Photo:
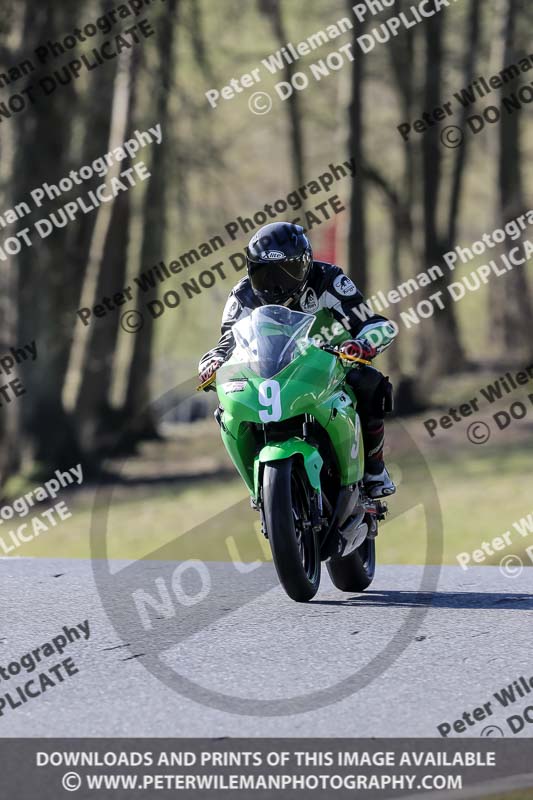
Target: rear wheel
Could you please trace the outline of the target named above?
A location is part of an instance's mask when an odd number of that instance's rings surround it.
[[[302,468],[294,458],[265,464],[263,475],[263,509],[267,532],[273,556],[274,564],[280,581],[288,596],[298,602],[306,602],[316,595],[320,581],[320,557],[318,540],[312,529],[309,494],[311,490]]]
[[[367,538],[353,553],[341,558],[332,558],[327,563],[327,568],[332,581],[338,590],[349,592],[362,592],[371,584],[374,577],[376,564],[375,549],[375,538]]]

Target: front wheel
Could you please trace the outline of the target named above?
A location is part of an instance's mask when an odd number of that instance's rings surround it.
[[[337,589],[347,592],[362,592],[371,584],[374,577],[376,564],[375,549],[375,538],[366,538],[362,544],[350,554],[344,557],[331,559],[327,563],[327,567],[331,580]]]
[[[266,463],[263,474],[263,509],[267,533],[271,548],[275,567],[280,581],[288,596],[298,602],[307,602],[316,594],[320,581],[320,557],[318,540],[312,529],[309,492],[311,491],[306,477],[299,465],[294,459]]]

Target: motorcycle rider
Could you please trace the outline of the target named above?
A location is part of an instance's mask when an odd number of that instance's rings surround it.
[[[391,345],[397,331],[387,319],[368,310],[359,316],[354,312],[365,308],[363,296],[339,266],[314,260],[310,243],[302,227],[286,222],[275,222],[262,227],[251,239],[246,250],[247,274],[231,291],[223,313],[220,341],[202,357],[199,364],[199,376],[202,383],[209,379],[230,355],[235,346],[232,325],[261,305],[276,304],[314,315],[317,321],[311,330],[312,337],[316,328],[323,332],[327,321],[338,333],[327,340],[348,355],[370,360]],[[394,494],[396,488],[385,466],[383,458],[385,412],[392,410],[392,386],[387,378],[374,367],[363,365],[348,372],[347,380],[357,394],[365,453],[365,469],[364,482],[367,493],[372,499]]]

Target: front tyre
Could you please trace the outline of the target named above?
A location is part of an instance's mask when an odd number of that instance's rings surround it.
[[[263,509],[267,533],[271,548],[275,567],[280,581],[288,596],[298,602],[307,602],[316,594],[320,581],[320,557],[318,540],[312,529],[309,494],[311,490],[304,472],[296,460],[287,459],[265,464],[263,475]]]
[[[337,589],[347,592],[362,592],[371,584],[374,577],[376,564],[375,547],[375,538],[366,538],[360,546],[350,554],[344,557],[330,559],[327,563],[327,567],[331,580]]]

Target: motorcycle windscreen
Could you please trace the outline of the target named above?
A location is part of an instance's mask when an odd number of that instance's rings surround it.
[[[283,369],[293,360],[304,353],[313,342],[309,338],[309,332],[315,320],[314,316],[300,312],[290,310],[284,306],[268,305],[255,309],[252,313],[235,324],[232,329],[237,344],[233,356],[261,377],[271,378]]]

